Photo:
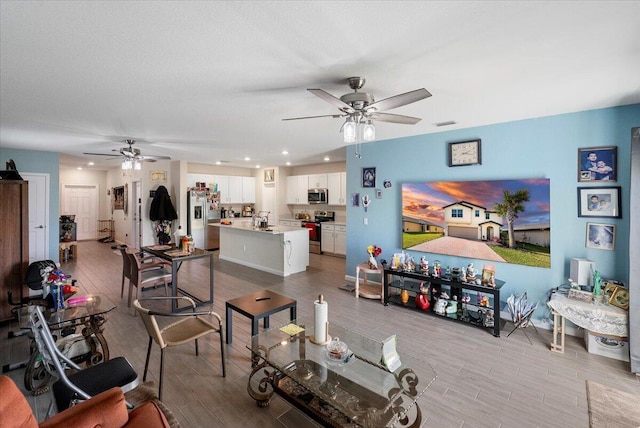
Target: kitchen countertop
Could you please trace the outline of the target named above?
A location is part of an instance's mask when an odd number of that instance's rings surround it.
[[[230,225],[226,225],[219,223],[213,224],[209,224],[209,226],[215,227],[235,229],[244,230],[259,233],[274,234],[282,234],[288,232],[306,232],[306,230],[301,228],[295,227],[284,226],[276,225],[269,225],[270,230],[254,229],[251,221],[241,220],[240,221],[236,220],[231,220],[232,224]]]

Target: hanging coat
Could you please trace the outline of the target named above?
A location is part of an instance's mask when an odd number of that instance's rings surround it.
[[[150,220],[154,221],[171,220],[176,220],[178,216],[169,196],[167,189],[163,186],[159,186],[156,191],[156,193],[150,207]]]

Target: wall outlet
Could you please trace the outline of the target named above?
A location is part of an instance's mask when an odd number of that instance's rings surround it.
[[[368,225],[368,218],[364,217],[366,218],[363,218],[363,223],[364,225]]]

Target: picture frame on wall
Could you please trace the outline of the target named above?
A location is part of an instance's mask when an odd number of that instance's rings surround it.
[[[362,167],[362,188],[376,188],[376,167]]]
[[[598,217],[621,218],[621,186],[606,187],[578,187],[578,217]]]
[[[352,193],[351,198],[351,203],[352,207],[359,207],[360,203],[360,194],[358,193]]]
[[[267,183],[271,183],[275,181],[274,170],[275,169],[265,169],[264,172],[264,182]]]
[[[613,224],[591,223],[587,223],[586,228],[586,247],[596,249],[613,251],[615,248],[615,236],[616,226]]]
[[[613,182],[617,181],[617,146],[610,146],[606,147],[600,147],[578,148],[578,182],[597,182],[608,181]]]
[[[125,190],[124,186],[118,186],[120,187],[115,187],[113,188],[114,196],[114,209],[117,210],[124,210],[125,202]]]

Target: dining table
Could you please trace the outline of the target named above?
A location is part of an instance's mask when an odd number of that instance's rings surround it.
[[[151,246],[142,247],[142,251],[161,259],[170,262],[172,266],[172,274],[171,282],[172,296],[176,297],[180,294],[191,298],[197,306],[213,303],[214,295],[214,252],[196,248],[192,251],[184,250],[173,245],[153,245]],[[209,260],[209,294],[208,299],[199,297],[193,294],[193,290],[185,289],[186,285],[180,286],[178,280],[178,274],[181,267],[184,262],[193,262],[208,258]],[[192,306],[179,306],[178,299],[173,299],[170,307],[173,313],[188,309]]]

